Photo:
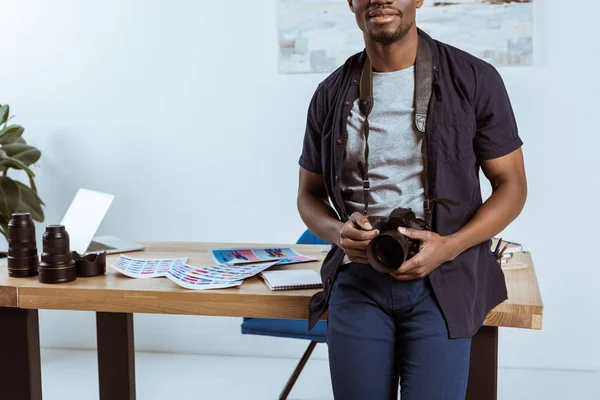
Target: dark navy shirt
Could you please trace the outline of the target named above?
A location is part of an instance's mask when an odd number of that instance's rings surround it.
[[[465,52],[433,39],[419,28],[419,35],[429,43],[433,54],[433,85],[426,126],[427,173],[430,198],[446,198],[460,202],[458,206],[435,202],[432,210],[432,230],[443,236],[451,234],[461,229],[474,215],[482,203],[479,175],[481,161],[507,155],[522,146],[510,101],[502,79],[493,66]],[[349,216],[344,207],[340,180],[347,136],[346,124],[354,101],[358,98],[361,69],[366,55],[364,51],[351,57],[319,85],[310,102],[303,148],[299,163],[302,168],[323,176],[330,200],[342,221],[347,221]],[[453,260],[443,264],[428,275],[447,324],[450,337],[470,337],[479,329],[490,310],[508,298],[504,275],[491,250],[491,240],[470,248]],[[321,271],[324,289],[312,297],[309,307],[309,327],[313,327],[326,310],[332,285],[344,255],[344,251],[334,245],[324,261]]]

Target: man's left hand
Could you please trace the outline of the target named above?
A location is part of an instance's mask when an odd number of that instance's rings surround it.
[[[454,246],[450,238],[446,236],[441,236],[434,232],[416,229],[408,229],[400,227],[398,231],[409,238],[421,241],[419,252],[406,262],[396,271],[392,275],[395,279],[402,280],[409,280],[423,278],[427,276],[442,264],[453,259],[457,256]]]

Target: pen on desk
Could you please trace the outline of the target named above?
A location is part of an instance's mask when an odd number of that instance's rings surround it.
[[[498,257],[498,252],[500,248],[500,246],[502,242],[502,238],[500,238],[498,242],[494,251],[495,258],[496,257]]]

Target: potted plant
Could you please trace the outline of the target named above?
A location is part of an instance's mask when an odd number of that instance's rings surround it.
[[[23,137],[24,128],[19,125],[9,125],[9,105],[0,105],[0,231],[7,239],[8,231],[8,224],[13,213],[18,212],[29,212],[34,221],[44,222],[43,202],[38,195],[34,180],[35,175],[29,167],[41,158],[41,152],[34,147],[27,144]],[[11,168],[15,170],[21,170],[25,172],[28,178],[28,185],[8,176]]]

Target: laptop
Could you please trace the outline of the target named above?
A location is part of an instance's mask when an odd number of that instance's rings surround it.
[[[144,250],[144,246],[139,244],[112,236],[95,236],[96,233],[114,199],[114,195],[85,189],[80,189],[77,193],[62,220],[61,225],[64,225],[70,237],[70,244],[71,250],[75,250],[80,254],[84,254],[97,253],[103,251],[110,254]]]

